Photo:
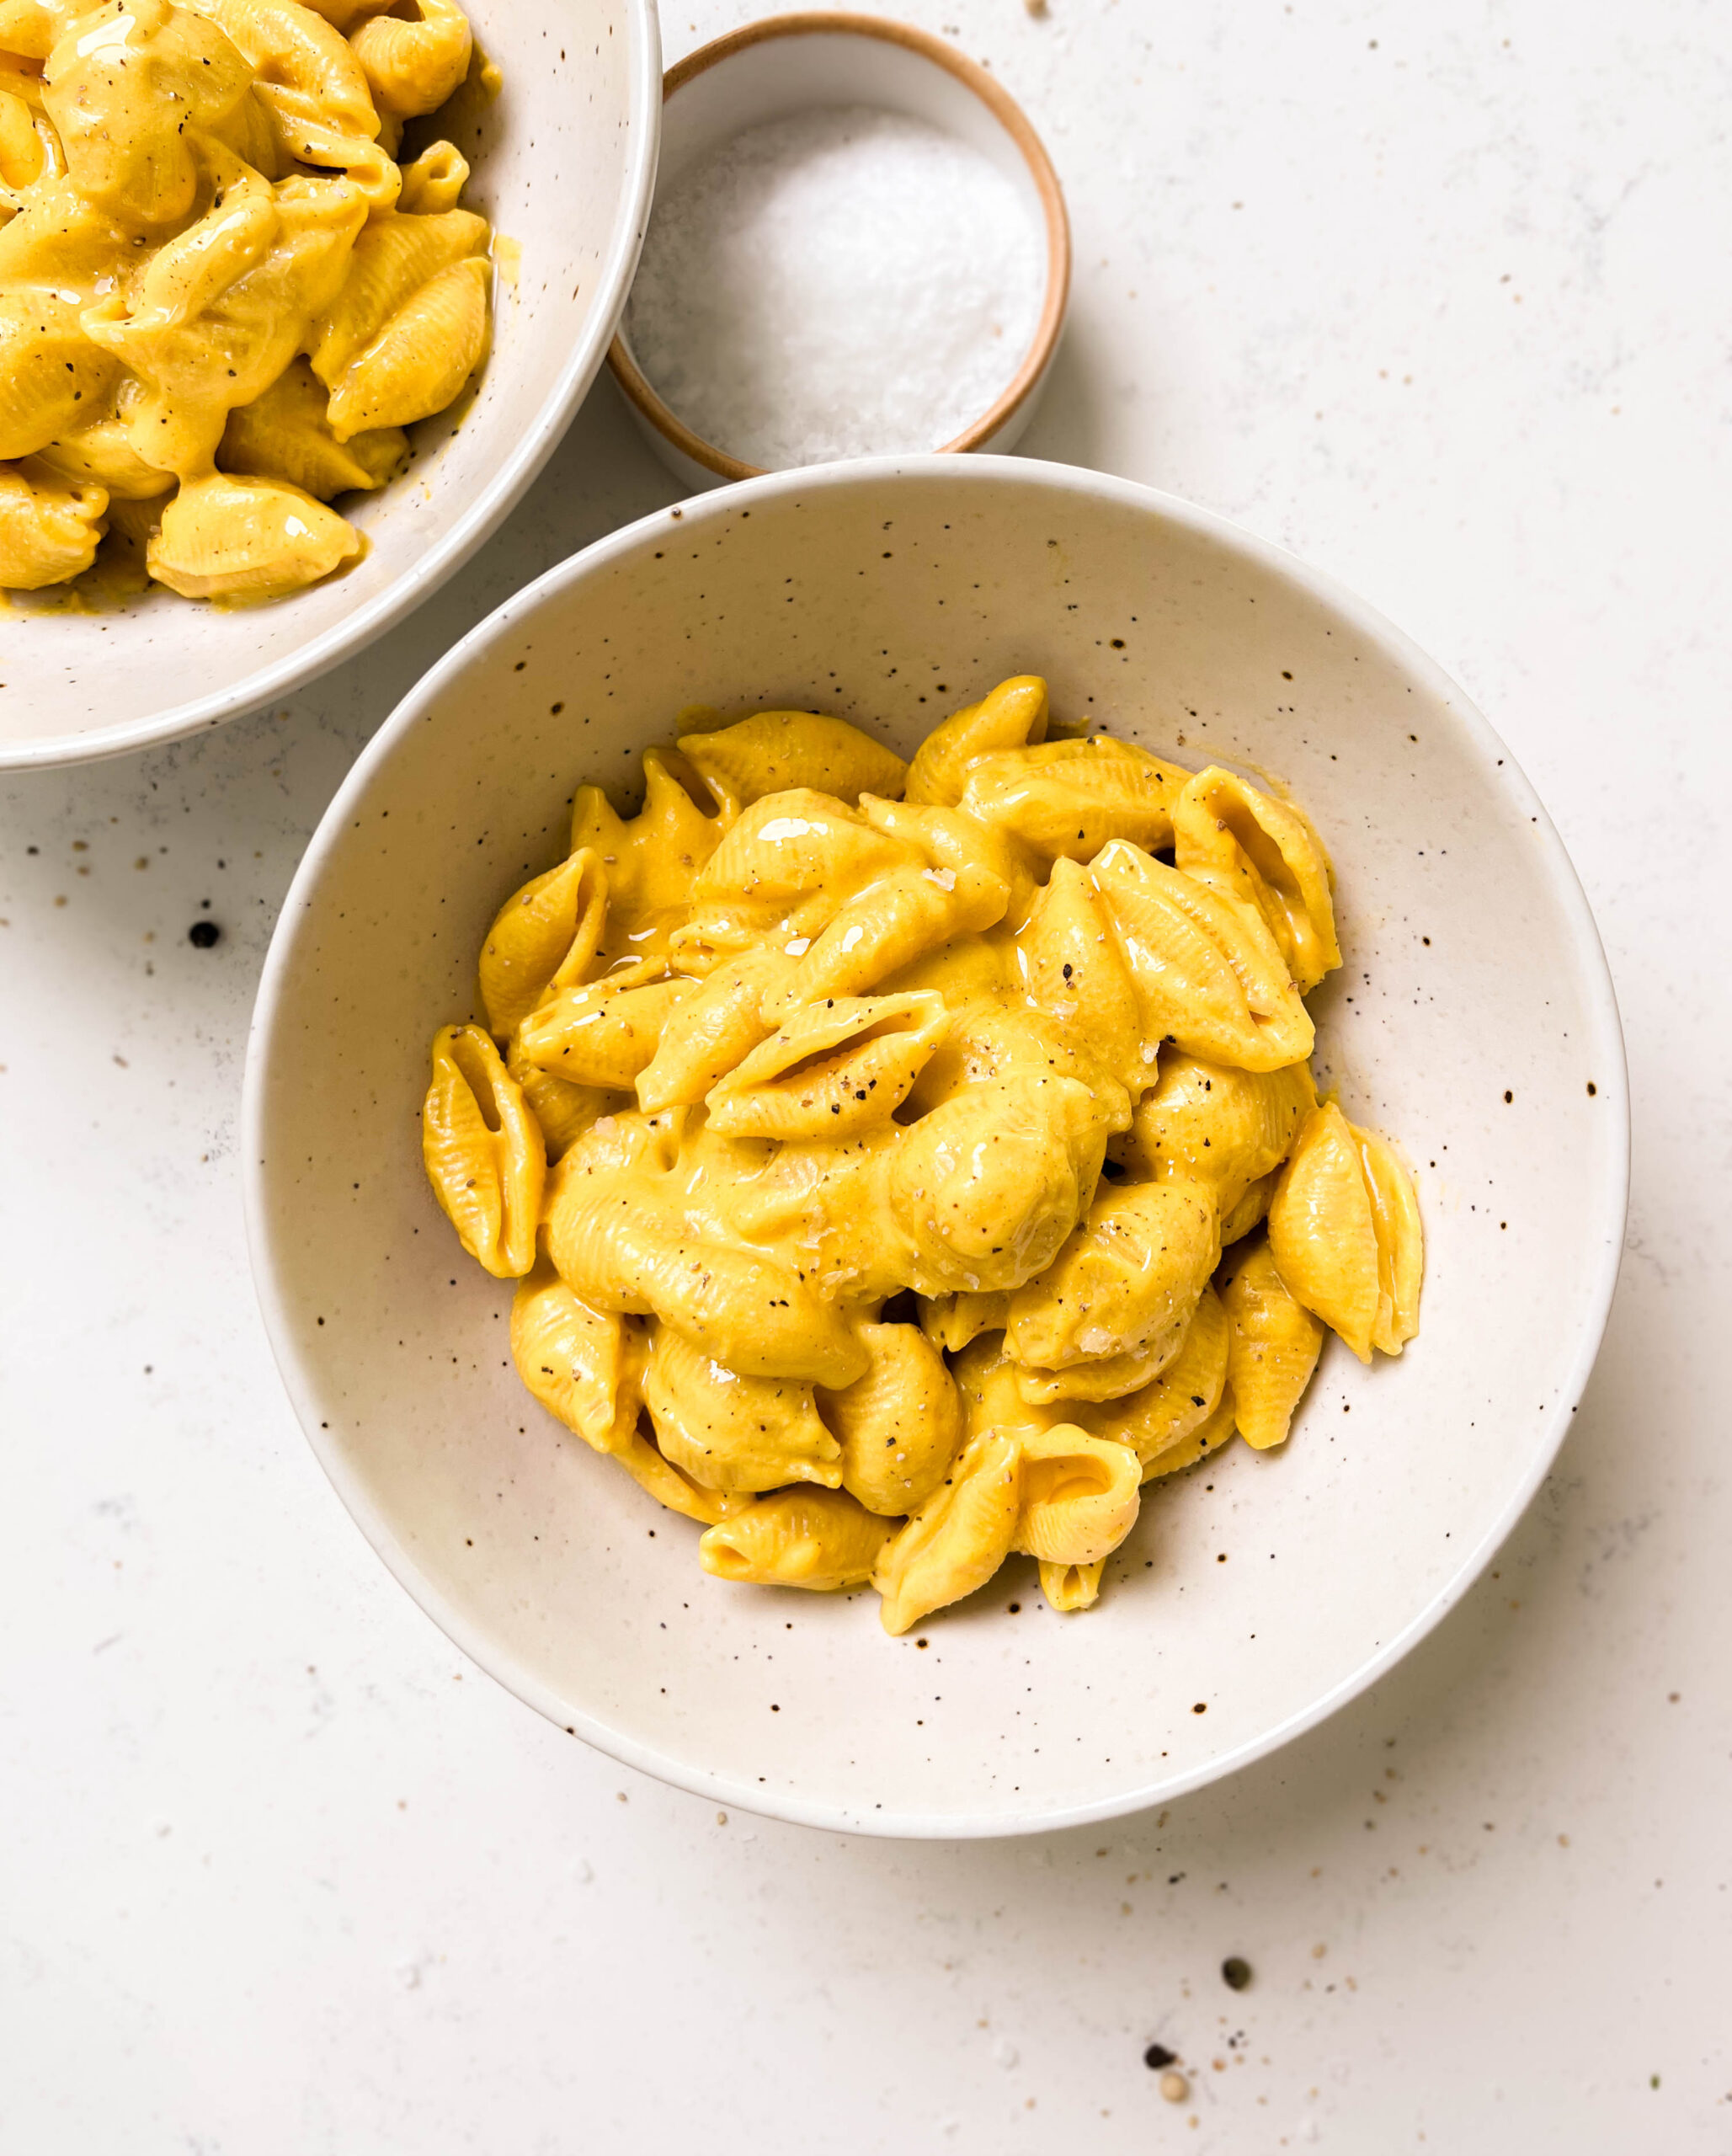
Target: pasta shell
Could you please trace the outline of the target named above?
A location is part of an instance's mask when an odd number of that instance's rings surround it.
[[[434,1192],[471,1255],[496,1278],[519,1278],[532,1270],[546,1167],[545,1145],[518,1086],[507,1071],[493,1042],[476,1026],[442,1027],[433,1044],[431,1082],[423,1108],[423,1156]]]
[[[741,959],[754,949],[773,948],[792,962],[802,954],[836,909],[839,898],[818,893],[791,903],[735,899],[711,899],[694,904],[687,921],[668,926],[663,939],[670,964],[681,972],[703,978],[717,967]]]
[[[826,998],[856,996],[877,986],[928,950],[957,936],[978,934],[1001,919],[1010,898],[1009,886],[988,872],[910,866],[895,870],[847,900],[799,960],[790,979],[766,998],[764,1015],[779,1022],[803,1005]]]
[[[472,255],[441,270],[399,308],[372,342],[349,364],[333,386],[328,410],[330,426],[340,440],[365,430],[406,426],[443,410],[454,400],[483,357],[488,337],[489,266]]]
[[[751,950],[721,964],[706,978],[701,989],[674,1007],[664,1024],[654,1057],[637,1076],[637,1098],[646,1112],[697,1103],[774,1030],[760,1014],[760,1006],[793,964],[779,951]]]
[[[1017,1288],[1051,1263],[1093,1194],[1107,1135],[1087,1087],[1074,1079],[1056,1076],[976,1084],[922,1118],[898,1138],[887,1185],[892,1214],[910,1246],[909,1283],[922,1294]]]
[[[1370,1361],[1372,1332],[1379,1315],[1379,1267],[1375,1218],[1360,1155],[1351,1127],[1332,1102],[1319,1107],[1308,1118],[1280,1177],[1268,1216],[1269,1246],[1276,1268],[1292,1294],[1341,1336],[1362,1362]]]
[[[232,473],[285,480],[324,502],[344,491],[375,489],[399,470],[408,457],[408,440],[400,428],[383,429],[358,435],[346,443],[338,442],[327,420],[328,394],[304,358],[296,358],[262,395],[229,414],[218,455],[223,469]]]
[[[1004,832],[948,806],[886,800],[866,795],[860,803],[860,814],[875,829],[907,846],[931,867],[976,873],[1005,884],[1008,894],[1005,912],[1013,921],[1024,919],[1036,886],[1026,850],[1010,841]]]
[[[710,1241],[680,1240],[677,1223],[655,1228],[640,1220],[634,1233],[616,1238],[611,1293],[650,1310],[726,1366],[746,1374],[791,1379],[839,1386],[853,1381],[866,1359],[846,1318],[813,1293],[799,1293],[780,1263]]]
[[[1143,1479],[1146,1482],[1187,1469],[1228,1443],[1236,1433],[1235,1408],[1229,1385],[1224,1390],[1214,1411],[1186,1436],[1144,1460]]]
[[[536,1010],[553,984],[579,983],[601,940],[608,903],[607,876],[597,854],[584,849],[529,883],[514,895],[494,919],[483,945],[479,964],[479,991],[490,1029],[499,1038],[508,1038]]]
[[[1318,835],[1301,811],[1252,787],[1236,775],[1212,766],[1190,779],[1172,810],[1176,867],[1230,899],[1254,907],[1270,927],[1301,995],[1308,992],[1340,963],[1331,895],[1332,868]]]
[[[1145,1045],[1138,999],[1100,894],[1084,869],[1066,857],[1057,860],[1016,942],[1026,964],[1028,995],[1049,1015],[1086,1039],[1092,1053],[1127,1085],[1142,1086],[1153,1075],[1155,1048]]]
[[[0,230],[0,303],[27,309],[43,296],[64,295],[64,304],[75,309],[79,300],[90,298],[103,283],[132,266],[137,254],[133,232],[87,200],[72,184],[58,152],[58,138],[45,115],[40,119],[38,138],[44,145],[49,167],[24,195],[19,212]],[[43,88],[40,77],[20,75],[8,68],[4,51],[0,49],[0,65],[9,93],[23,95],[40,107]]]
[[[86,10],[72,4],[72,0],[56,0],[56,13],[51,14],[40,0],[0,0],[0,90],[20,101],[32,116],[41,113],[44,83],[41,72],[31,61],[45,59],[47,53],[32,53],[26,24],[34,19],[42,26],[51,52],[68,24]]]
[[[711,1128],[728,1136],[770,1139],[822,1138],[839,1140],[889,1121],[935,1049],[947,1021],[941,999],[930,995],[909,994],[897,996],[831,998],[802,1009],[706,1096]]]
[[[0,464],[0,590],[35,590],[70,579],[88,568],[93,562],[109,497],[101,487],[63,480],[33,459],[27,464],[9,467]]]
[[[924,953],[882,985],[885,992],[929,992],[941,995],[953,1019],[971,1028],[978,1014],[1005,1010],[1016,1001],[1013,947],[996,933],[982,938],[961,937]],[[946,1060],[946,1049],[941,1047],[916,1086],[916,1104],[922,1112],[958,1090],[953,1083],[939,1081],[939,1065]],[[1101,1070],[1104,1083],[1116,1090],[1116,1081]]]
[[[0,55],[8,58],[14,55],[37,61],[45,60],[69,23],[84,11],[72,0],[0,0]]]
[[[658,1326],[642,1380],[643,1397],[654,1424],[659,1451],[697,1484],[721,1490],[759,1492],[794,1482],[811,1482],[834,1490],[842,1483],[842,1449],[818,1414],[811,1385],[783,1378],[745,1376],[714,1360],[669,1326]]]
[[[1195,1055],[1247,1070],[1274,1070],[1309,1057],[1314,1030],[1270,932],[1258,914],[1232,903],[1124,841],[1114,841],[1093,862],[1091,872],[1111,914],[1143,1011],[1144,1034]]]
[[[143,392],[130,402],[123,382],[120,413],[142,461],[192,479],[207,472],[219,446],[227,411],[261,396],[292,360],[308,314],[324,305],[336,288],[367,208],[364,196],[348,179],[296,176],[272,187],[237,164],[229,176],[221,205],[156,252],[136,281],[83,309],[84,331],[137,376]]]
[[[1074,1424],[1061,1423],[1021,1437],[1021,1507],[1012,1546],[1045,1562],[1084,1566],[1103,1561],[1128,1534],[1139,1511],[1140,1463],[1135,1452],[1122,1444],[1095,1437]]]
[[[633,978],[647,969],[660,970],[654,961],[598,981],[557,990],[522,1023],[516,1036],[525,1059],[570,1083],[629,1091],[655,1054],[663,1026],[678,1004],[696,993],[696,983],[679,978],[642,982]]]
[[[235,287],[259,268],[279,237],[282,223],[272,185],[231,159],[220,159],[213,179],[212,198],[200,216],[149,256],[131,284],[127,310],[129,332],[141,335],[184,328],[216,307]],[[282,357],[286,359],[299,325],[290,323]],[[225,371],[235,355],[225,351],[221,359]]]
[[[977,1001],[964,990],[957,991],[957,1005],[948,1033],[916,1086],[913,1105],[924,1113],[983,1082],[1068,1081],[1082,1086],[1090,1097],[1104,1138],[1123,1132],[1132,1119],[1128,1091],[1096,1056],[1077,1029],[1028,1004],[1011,1002],[1007,993],[984,995]]]
[[[925,865],[915,848],[873,829],[863,818],[837,798],[812,789],[799,787],[763,799],[746,807],[707,860],[690,890],[695,905],[717,899],[743,899],[783,905],[821,892],[833,899],[826,921],[853,891],[900,867]]]
[[[980,1335],[953,1358],[952,1373],[962,1404],[965,1441],[990,1429],[1042,1430],[1069,1418],[1064,1411],[1026,1402],[1020,1391],[1018,1367],[1005,1355],[1001,1334]]]
[[[870,1513],[905,1515],[924,1502],[939,1484],[962,1439],[962,1408],[956,1386],[941,1356],[916,1326],[869,1323],[861,1325],[858,1334],[871,1358],[866,1372],[849,1388],[820,1392],[819,1412],[842,1445],[842,1484]]]
[[[400,308],[445,267],[486,251],[488,235],[486,220],[472,212],[453,208],[437,214],[390,214],[370,221],[357,239],[340,290],[309,332],[310,361],[316,376],[329,388],[377,337]]]
[[[1289,1294],[1278,1273],[1266,1241],[1262,1238],[1237,1260],[1220,1293],[1229,1322],[1228,1373],[1238,1430],[1255,1449],[1266,1449],[1286,1441],[1293,1412],[1314,1371],[1324,1339],[1323,1324]]]
[[[96,207],[142,227],[165,227],[183,220],[193,208],[200,177],[197,147],[200,136],[221,125],[253,93],[252,71],[227,37],[200,13],[151,0],[135,0],[133,4],[78,18],[79,35],[62,35],[45,60],[42,101],[63,147],[68,169],[77,191]]]
[[[598,1451],[616,1454],[629,1446],[642,1405],[641,1378],[648,1342],[641,1323],[616,1313],[596,1310],[578,1300],[544,1256],[516,1289],[510,1321],[511,1348],[518,1374],[530,1392],[562,1422]]]
[[[234,478],[221,473],[184,484],[162,512],[160,527],[147,552],[149,574],[186,597],[253,601],[279,596],[317,581],[360,552],[360,537],[344,519],[296,488],[278,481]]]
[[[1186,775],[1128,744],[1098,736],[1086,740],[1066,740],[984,756],[972,766],[959,805],[962,813],[1008,831],[1046,862],[1062,857],[1085,862],[1111,841],[1127,841],[1152,851],[1171,843],[1171,807]]]
[[[114,360],[83,332],[77,309],[53,292],[17,288],[0,291],[0,460],[24,458],[77,430],[86,419],[94,416],[117,371]]]
[[[1008,1292],[974,1293],[963,1291],[920,1299],[920,1320],[923,1331],[935,1347],[946,1353],[957,1353],[987,1331],[1001,1331],[1008,1321],[1010,1298]]]
[[[1378,1309],[1372,1335],[1373,1348],[1394,1356],[1417,1331],[1419,1303],[1423,1271],[1423,1232],[1412,1181],[1389,1146],[1367,1130],[1352,1127],[1372,1203],[1378,1256]]]
[[[1177,1349],[1219,1255],[1218,1213],[1207,1188],[1191,1183],[1168,1182],[1105,1187],[1048,1269],[1018,1291],[1012,1300],[1005,1342],[1017,1362],[1052,1369],[1125,1355],[1149,1344],[1170,1358]]]
[[[1017,1433],[987,1430],[967,1442],[939,1486],[883,1549],[871,1579],[883,1598],[880,1619],[893,1636],[904,1633],[930,1612],[962,1598],[989,1581],[1010,1550],[1020,1517],[1021,1437]]]
[[[1042,1591],[1049,1605],[1059,1614],[1069,1614],[1091,1608],[1097,1600],[1105,1559],[1087,1565],[1079,1566],[1042,1561],[1038,1568]]]
[[[1331,1102],[1317,1109],[1307,1121],[1277,1185],[1269,1211],[1270,1247],[1277,1269],[1291,1294],[1344,1338],[1362,1362],[1369,1362],[1372,1347],[1396,1354],[1417,1329],[1417,1307],[1423,1264],[1422,1230],[1411,1182],[1386,1144],[1350,1124],[1337,1106]]]
[[[136,452],[123,424],[117,418],[96,421],[38,452],[37,462],[65,480],[101,488],[112,500],[155,500],[175,485],[173,475],[145,463]]]
[[[1082,1403],[1114,1402],[1143,1389],[1166,1369],[1178,1350],[1170,1330],[1163,1330],[1138,1348],[1101,1358],[1081,1361],[1055,1369],[1017,1365],[1017,1390],[1024,1401],[1033,1406],[1056,1406],[1063,1411]]]
[[[842,1491],[806,1489],[781,1491],[757,1499],[724,1523],[711,1528],[699,1540],[700,1561],[706,1572],[730,1581],[819,1590],[838,1590],[866,1584],[896,1525],[867,1512]]]
[[[1224,1214],[1233,1212],[1253,1185],[1280,1166],[1317,1099],[1308,1065],[1298,1063],[1273,1072],[1250,1072],[1188,1054],[1168,1054],[1161,1059],[1156,1087],[1136,1108],[1127,1151],[1137,1171],[1159,1180],[1179,1179],[1202,1183],[1212,1190]]]
[[[400,120],[434,111],[455,93],[469,70],[473,40],[467,19],[452,0],[416,0],[419,20],[406,20],[391,13],[376,14],[352,33],[349,40],[379,111]]]
[[[470,165],[450,142],[441,141],[432,143],[413,161],[401,166],[402,184],[397,206],[403,214],[429,216],[447,213],[456,207],[470,175]]]
[[[375,215],[390,210],[400,187],[397,168],[379,144],[380,122],[362,68],[348,41],[327,19],[296,0],[200,0],[200,13],[217,23],[255,71],[256,93],[268,109],[281,157],[316,168],[341,169],[356,184]]]
[[[1222,1221],[1221,1240],[1223,1249],[1236,1243],[1252,1232],[1266,1219],[1278,1179],[1278,1171],[1272,1171],[1251,1183]]]
[[[1154,1380],[1127,1397],[1100,1406],[1077,1405],[1070,1411],[1073,1418],[1093,1433],[1130,1446],[1146,1465],[1187,1440],[1210,1422],[1222,1401],[1228,1367],[1230,1330],[1224,1306],[1214,1287],[1205,1288],[1178,1353]],[[1230,1418],[1224,1434],[1232,1434]]]
[[[506,1068],[522,1089],[526,1102],[543,1136],[548,1161],[557,1161],[576,1140],[602,1118],[630,1106],[630,1097],[620,1091],[569,1083],[528,1062],[522,1055],[519,1040],[514,1035],[507,1047]]]
[[[312,6],[316,13],[347,38],[358,24],[377,9],[379,0],[301,0],[302,4]]]
[[[717,1524],[749,1507],[754,1501],[749,1493],[718,1492],[701,1486],[663,1457],[641,1432],[634,1433],[626,1448],[612,1455],[648,1494],[665,1508],[707,1526]]]
[[[674,750],[648,750],[642,759],[646,794],[641,813],[628,821],[621,819],[600,787],[579,787],[573,803],[572,851],[589,847],[600,856],[609,874],[610,916],[605,940],[597,956],[608,961],[668,955],[674,929],[682,925],[695,879],[733,821],[733,809]]]
[[[901,793],[906,767],[901,759],[871,737],[838,718],[797,711],[765,710],[716,730],[685,734],[679,739],[679,748],[696,770],[725,787],[742,806],[766,796],[797,789],[811,790],[853,806],[863,792],[886,797]]]
[[[649,1118],[622,1114],[600,1122],[564,1156],[546,1210],[548,1247],[559,1272],[580,1297],[594,1306],[658,1315],[715,1360],[744,1375],[791,1378],[839,1390],[863,1374],[870,1359],[855,1334],[853,1320],[775,1259],[691,1229],[682,1205],[665,1188],[679,1155],[658,1175],[646,1159],[665,1135]]]
[[[998,685],[980,703],[963,708],[942,723],[922,744],[908,769],[903,795],[909,803],[953,806],[961,800],[969,770],[984,755],[1045,740],[1048,722],[1047,687],[1040,676],[1015,676]]]
[[[32,105],[7,86],[8,77],[0,73],[0,184],[8,189],[20,191],[32,184],[42,174],[45,161],[43,144],[38,135]]]

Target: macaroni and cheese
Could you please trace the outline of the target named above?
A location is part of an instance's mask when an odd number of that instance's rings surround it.
[[[35,590],[78,578],[108,535],[157,581],[186,596],[239,601],[278,597],[322,579],[360,552],[361,536],[328,503],[338,494],[379,488],[408,462],[406,427],[450,405],[482,358],[488,333],[489,227],[459,204],[469,168],[452,144],[439,140],[399,165],[403,124],[441,107],[477,65],[467,20],[452,0],[415,0],[407,19],[381,0],[0,0],[0,590]]]
[[[1013,1551],[1031,1556],[1056,1609],[1084,1609],[1138,1513],[1142,1490],[1239,1435],[1260,1449],[1282,1443],[1330,1328],[1362,1358],[1398,1353],[1416,1330],[1423,1245],[1412,1183],[1391,1148],[1315,1091],[1305,994],[1339,963],[1329,857],[1303,812],[1219,766],[1193,772],[1110,736],[1049,739],[1046,684],[1021,676],[940,725],[909,763],[836,718],[767,710],[733,723],[688,712],[678,744],[646,752],[642,809],[625,819],[594,785],[577,792],[569,854],[504,906],[479,955],[480,1022],[445,1027],[434,1039],[423,1141],[432,1187],[471,1254],[517,1287],[510,1342],[522,1380],[552,1413],[668,1507],[701,1524],[701,1563],[722,1579],[827,1589],[874,1585],[893,1634],[982,1587]]]

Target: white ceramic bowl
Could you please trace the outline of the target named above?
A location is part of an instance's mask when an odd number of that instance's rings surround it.
[[[1009,459],[927,456],[777,474],[659,513],[586,551],[512,600],[450,654],[382,728],[330,808],[292,889],[264,971],[246,1082],[250,1241],[268,1327],[297,1410],[338,1491],[399,1579],[460,1646],[528,1702],[614,1756],[718,1801],[837,1828],[941,1837],[1011,1833],[1129,1812],[1223,1774],[1311,1725],[1388,1668],[1462,1593],[1515,1521],[1553,1458],[1594,1359],[1617,1266],[1627,1185],[1627,1119],[1621,1035],[1595,927],[1559,839],[1500,743],[1448,680],[1375,614],[1291,558],[1205,512],[1095,472]],[[1154,1489],[1092,1613],[1060,1619],[1042,1604],[1028,1562],[900,1643],[880,1631],[876,1600],[727,1588],[697,1568],[696,1533],[561,1431],[521,1390],[505,1348],[509,1292],[465,1258],[422,1179],[417,1118],[432,1029],[471,1010],[477,944],[497,905],[561,853],[571,790],[586,777],[624,782],[684,704],[818,706],[879,728],[905,754],[936,718],[1007,673],[1044,671],[1061,715],[1102,722],[1198,766],[1213,756],[1289,781],[1334,849],[1346,965],[1319,998],[1323,1060],[1355,1116],[1394,1135],[1416,1167],[1429,1242],[1422,1331],[1401,1359],[1365,1371],[1332,1342],[1287,1447],[1261,1456],[1240,1445]]]
[[[339,504],[365,536],[368,552],[350,573],[275,604],[230,611],[195,603],[156,589],[125,606],[85,615],[16,605],[3,613],[0,768],[79,762],[168,741],[277,700],[370,643],[419,606],[475,551],[514,505],[558,442],[602,362],[631,283],[648,218],[659,142],[662,82],[654,0],[469,0],[477,37],[503,72],[504,88],[460,147],[474,168],[465,202],[483,211],[521,258],[495,281],[494,343],[474,398],[458,422],[438,417],[413,430],[417,461],[402,481]]]

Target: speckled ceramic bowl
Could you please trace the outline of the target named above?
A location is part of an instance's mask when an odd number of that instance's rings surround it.
[[[1593,1360],[1615,1277],[1625,1203],[1628,1121],[1617,1016],[1594,926],[1559,841],[1501,744],[1448,680],[1377,616],[1292,559],[1204,512],[1095,472],[1003,459],[933,457],[776,474],[654,515],[549,573],[454,649],[377,734],[328,813],[288,899],[264,974],[248,1075],[245,1128],[251,1241],[267,1325],[298,1412],[338,1491],[396,1575],[456,1642],[555,1722],[626,1761],[711,1798],[831,1828],[936,1837],[1013,1833],[1130,1811],[1202,1784],[1280,1744],[1364,1688],[1438,1620],[1495,1550],[1550,1463]],[[1005,674],[1044,671],[1061,715],[1105,723],[1193,765],[1215,757],[1290,782],[1334,849],[1346,965],[1318,998],[1323,1063],[1353,1114],[1395,1136],[1416,1167],[1430,1247],[1421,1334],[1400,1360],[1364,1370],[1332,1342],[1286,1448],[1260,1456],[1240,1445],[1152,1490],[1093,1613],[1061,1619],[1042,1604],[1028,1561],[901,1642],[880,1631],[876,1599],[729,1588],[701,1573],[693,1526],[662,1511],[530,1403],[508,1363],[509,1291],[464,1259],[422,1178],[417,1116],[432,1029],[472,1008],[477,943],[502,899],[559,855],[574,784],[627,776],[681,705],[814,704],[879,730],[906,754],[936,718]]]
[[[502,521],[557,446],[604,359],[636,267],[653,186],[662,115],[659,44],[654,0],[466,0],[478,39],[504,77],[499,99],[478,110],[459,145],[474,168],[464,202],[488,216],[500,237],[493,348],[472,400],[413,430],[416,462],[400,483],[338,504],[365,537],[366,553],[349,573],[277,603],[232,611],[188,601],[155,588],[135,600],[92,613],[48,610],[26,598],[0,613],[0,768],[78,762],[171,740],[277,700],[372,642],[433,594]]]

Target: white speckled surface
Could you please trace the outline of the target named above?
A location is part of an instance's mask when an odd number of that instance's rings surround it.
[[[1710,11],[1663,0],[1636,22],[1551,5],[1161,11],[1054,3],[1044,22],[1006,6],[909,11],[990,59],[1047,133],[1069,187],[1080,260],[1070,339],[1026,447],[1140,477],[1237,515],[1362,590],[1464,681],[1547,799],[1597,909],[1624,1009],[1636,1119],[1630,1247],[1605,1355],[1553,1476],[1487,1580],[1399,1672],[1294,1748],[1166,1812],[1025,1844],[898,1847],[731,1820],[584,1752],[461,1662],[382,1571],[328,1489],[279,1390],[246,1280],[234,1150],[239,1056],[263,943],[301,846],[357,747],[438,649],[530,574],[669,494],[605,386],[507,531],[406,630],[293,706],[145,760],[10,783],[0,841],[6,1501],[0,1515],[1,2148],[294,2156],[577,2148],[895,2150],[1323,2148],[1722,2152],[1731,2145],[1729,1536],[1719,1341],[1728,1289],[1724,849],[1727,503],[1724,69]],[[1183,2055],[1194,2100],[1166,2105],[1140,2055],[1156,2039]],[[670,56],[740,18],[713,8],[665,20]],[[207,953],[184,941],[205,899],[227,933]],[[1238,1995],[1216,1973],[1235,1951],[1256,1973]]]

